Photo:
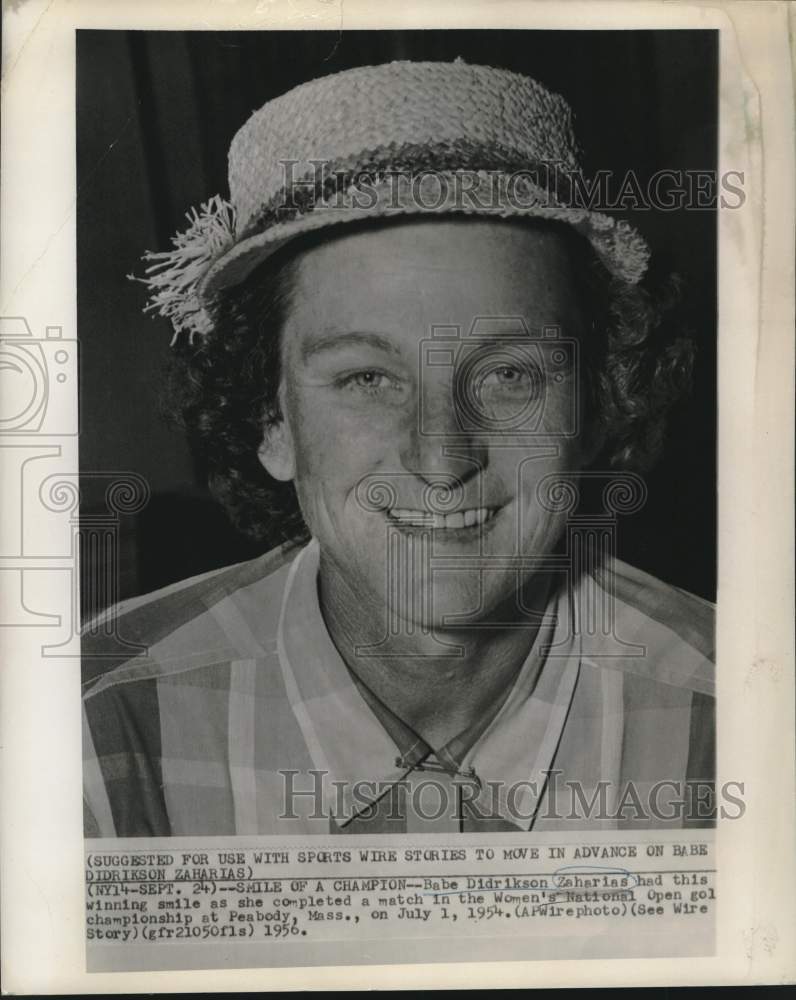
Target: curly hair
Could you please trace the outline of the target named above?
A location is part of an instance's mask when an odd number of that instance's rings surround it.
[[[225,509],[237,529],[254,540],[270,544],[304,541],[309,537],[292,483],[277,482],[264,471],[257,454],[266,427],[280,419],[278,392],[281,378],[280,333],[293,295],[298,254],[327,233],[301,239],[266,260],[241,283],[222,292],[212,301],[213,330],[197,345],[177,345],[169,371],[167,408],[187,430],[194,451],[204,466],[211,491]],[[694,349],[689,337],[677,334],[663,320],[680,298],[680,283],[676,276],[632,286],[610,275],[585,240],[563,223],[533,221],[530,225],[558,230],[568,244],[580,304],[591,328],[580,342],[587,375],[586,412],[602,448],[592,464],[604,468],[646,470],[654,464],[663,448],[668,411],[690,386]]]

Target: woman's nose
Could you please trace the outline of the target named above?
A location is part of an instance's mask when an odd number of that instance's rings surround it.
[[[403,467],[408,471],[424,479],[444,476],[464,483],[485,469],[488,461],[488,449],[484,434],[462,420],[461,406],[456,397],[451,379],[435,377],[427,380],[418,399],[418,409],[407,424],[400,455]]]

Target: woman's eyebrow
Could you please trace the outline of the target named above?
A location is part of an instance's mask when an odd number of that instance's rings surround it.
[[[386,336],[373,332],[347,331],[349,332],[331,333],[304,345],[301,352],[302,360],[307,360],[321,353],[331,351],[350,346],[367,346],[388,352],[395,355],[401,354],[398,347]]]

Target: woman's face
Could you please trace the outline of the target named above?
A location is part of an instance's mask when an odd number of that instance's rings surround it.
[[[502,222],[463,220],[415,220],[344,233],[304,252],[297,261],[291,306],[283,329],[280,398],[283,420],[267,432],[259,454],[264,467],[277,479],[294,481],[304,520],[320,544],[325,581],[348,589],[368,612],[389,608],[395,620],[438,628],[452,624],[452,615],[474,624],[485,619],[535,573],[534,559],[550,553],[561,535],[564,519],[543,506],[545,476],[578,470],[582,462],[579,424],[581,384],[576,343],[582,324],[566,249],[556,232]]]

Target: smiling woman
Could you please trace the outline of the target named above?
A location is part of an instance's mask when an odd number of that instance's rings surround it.
[[[266,474],[257,456],[264,426],[280,415],[278,393],[283,363],[280,347],[287,308],[297,298],[296,283],[300,254],[334,241],[334,232],[302,237],[260,265],[245,281],[220,293],[215,300],[215,323],[199,349],[182,339],[175,346],[168,396],[172,409],[208,462],[211,488],[241,532],[257,540],[273,538],[278,531],[284,540],[307,541],[309,536],[292,486]],[[600,264],[586,243],[559,224],[529,220],[521,228],[565,249],[569,275],[568,298],[578,303],[590,335],[580,338],[581,418],[601,447],[594,461],[606,467],[645,470],[653,465],[662,449],[668,412],[688,388],[693,355],[693,343],[665,324],[667,308],[677,297],[676,282],[660,283],[654,298],[647,289],[616,281]],[[348,331],[343,334],[347,345],[376,345],[375,332]],[[450,255],[466,227],[450,221],[442,238]],[[348,225],[344,232],[387,233],[395,223]],[[516,226],[502,222],[492,224],[493,245]],[[525,254],[516,265],[515,279],[522,280],[532,265]],[[366,271],[356,275],[356,287],[366,283]],[[349,286],[329,278],[345,296]],[[419,217],[416,228],[432,221]],[[354,372],[361,382],[368,372]],[[415,260],[417,271],[424,267],[423,261]],[[416,299],[412,288],[407,301]],[[412,362],[418,368],[419,352]]]
[[[167,253],[148,255],[151,304],[175,324],[174,405],[209,463],[212,487],[242,532],[265,539],[278,519],[286,544],[258,559],[190,580],[121,606],[120,632],[149,652],[93,671],[87,643],[86,728],[87,829],[103,835],[432,832],[705,824],[712,815],[688,790],[712,779],[712,618],[708,604],[619,562],[614,553],[616,512],[632,510],[645,488],[636,471],[656,460],[669,408],[689,382],[691,346],[660,324],[661,312],[640,285],[650,252],[628,224],[569,203],[539,180],[541,162],[579,170],[567,104],[525,76],[455,63],[395,63],[336,74],[300,87],[256,111],[233,140],[230,156],[231,203],[208,201]],[[595,509],[582,484],[603,482],[603,508]],[[316,176],[320,153],[330,156],[334,184]],[[564,772],[572,799],[551,790],[550,775]],[[318,102],[346,113],[319,121]],[[437,198],[428,201],[428,178],[437,180]]]

